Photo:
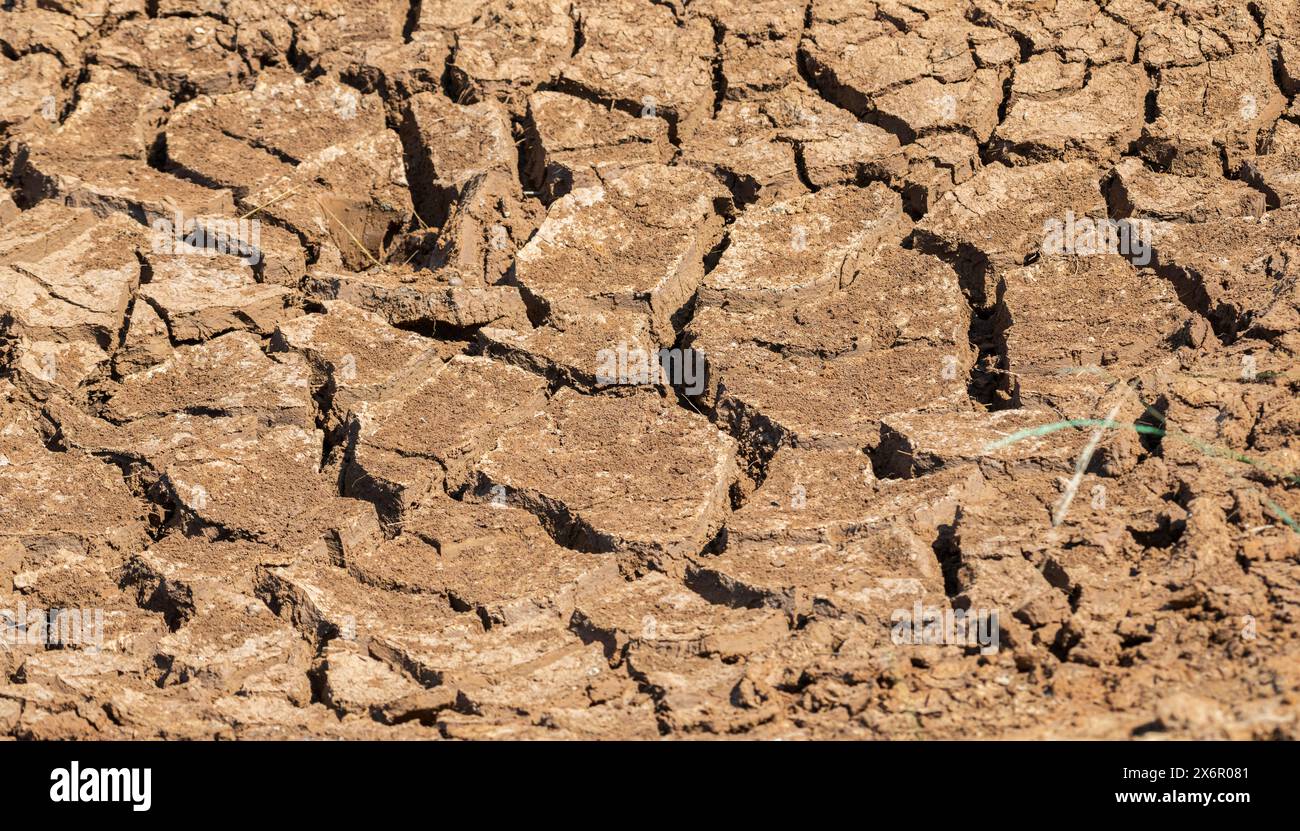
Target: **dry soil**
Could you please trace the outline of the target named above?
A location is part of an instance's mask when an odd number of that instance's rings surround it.
[[[0,735],[18,738],[684,738],[1179,737],[1300,738],[1300,5],[1291,0],[325,0],[10,0],[0,16]],[[644,373],[660,350],[700,375]],[[199,251],[181,244],[189,223],[210,232]],[[976,619],[972,638],[928,619]]]

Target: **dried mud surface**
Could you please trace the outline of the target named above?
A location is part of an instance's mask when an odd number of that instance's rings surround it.
[[[1300,737],[1300,184],[1300,7],[1291,0],[798,0],[296,0],[10,0],[0,15],[0,432],[0,735],[18,738],[553,738]],[[1159,223],[1147,257],[1041,251],[1045,222],[1067,218]],[[891,625],[915,607],[997,612],[997,647],[897,641]],[[606,384],[599,355],[621,347],[703,355],[703,383]],[[234,253],[160,251],[156,227],[178,215],[258,221]],[[15,640],[18,609],[102,611],[100,643]],[[1070,418],[1092,421],[1010,442],[1022,432]]]

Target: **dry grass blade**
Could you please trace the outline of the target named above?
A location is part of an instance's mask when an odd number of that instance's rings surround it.
[[[367,257],[375,266],[382,266],[382,263],[369,251],[343,222],[318,199],[315,199],[316,203],[326,215],[339,225],[352,241]]]

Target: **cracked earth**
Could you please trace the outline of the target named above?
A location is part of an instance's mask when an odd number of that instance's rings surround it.
[[[1292,0],[486,0],[7,0],[0,18],[0,735],[18,738],[781,738],[1146,737],[1300,738],[1300,6]],[[1070,218],[1159,227],[1146,251],[1044,252],[1045,225]],[[615,348],[702,355],[702,382],[611,383],[600,357]],[[994,611],[996,646],[896,636],[900,611]],[[187,220],[237,230],[219,251],[180,245]],[[100,615],[96,638],[50,637],[71,613]]]

